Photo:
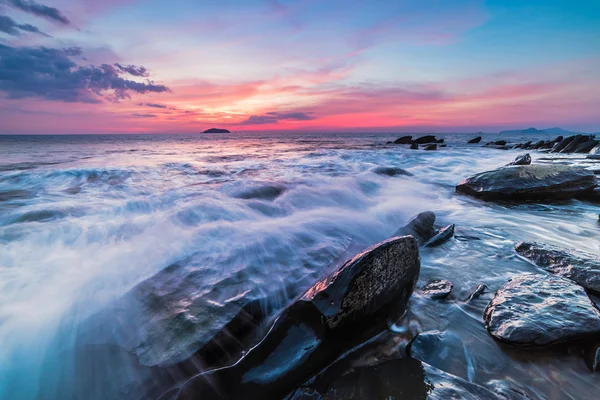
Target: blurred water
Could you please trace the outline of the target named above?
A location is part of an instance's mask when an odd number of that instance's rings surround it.
[[[412,151],[405,146],[385,145],[397,135],[322,134],[244,134],[229,135],[0,137],[0,399],[27,399],[39,397],[40,383],[63,365],[60,357],[53,357],[74,344],[80,323],[172,263],[193,255],[202,264],[200,293],[223,281],[232,282],[231,290],[225,290],[217,300],[224,302],[249,290],[276,291],[298,281],[300,292],[309,282],[329,272],[336,257],[385,239],[414,215],[427,209],[436,212],[439,225],[457,223],[457,235],[477,237],[467,241],[455,240],[437,249],[423,249],[420,285],[433,278],[445,278],[454,282],[454,301],[432,301],[415,294],[411,302],[412,314],[421,331],[438,330],[448,333],[447,354],[439,357],[435,366],[477,383],[502,378],[526,389],[532,397],[587,399],[597,395],[598,378],[589,373],[580,357],[569,354],[533,354],[500,348],[485,332],[481,316],[494,291],[513,274],[536,269],[517,257],[512,248],[517,241],[533,240],[600,254],[598,207],[577,200],[551,205],[508,205],[487,203],[455,194],[453,187],[468,175],[504,165],[521,153],[465,145],[471,134],[440,135],[449,145],[437,151]],[[376,166],[402,167],[414,176],[383,177],[372,172]],[[491,288],[480,298],[468,303],[464,301],[479,283]],[[562,162],[544,154],[532,153],[535,162]]]

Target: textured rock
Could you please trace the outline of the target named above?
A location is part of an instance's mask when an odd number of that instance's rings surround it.
[[[427,211],[419,214],[410,220],[407,225],[399,229],[393,236],[402,236],[411,235],[416,238],[419,244],[423,244],[433,237],[434,233],[434,225],[436,217],[434,213],[430,211]]]
[[[480,297],[483,293],[484,294],[487,289],[487,286],[483,284],[479,284],[481,285],[478,285],[471,295],[468,297],[467,301],[471,301],[476,299]]]
[[[517,200],[521,201],[536,200],[566,199],[591,192],[597,186],[597,181],[593,172],[583,168],[564,165],[536,164],[532,165],[503,167],[496,170],[480,173],[467,178],[455,188],[458,192],[490,200]]]
[[[412,142],[412,136],[404,136],[399,138],[394,141],[395,144],[411,144]]]
[[[534,264],[553,274],[561,276],[572,280],[593,293],[600,294],[600,260],[591,255],[582,253],[578,256],[551,246],[535,243],[521,242],[516,245],[515,249],[519,255],[526,258]]]
[[[397,167],[387,167],[379,166],[375,168],[374,167],[373,172],[379,175],[394,176],[412,176],[413,174],[401,168]]]
[[[482,138],[483,137],[480,136],[476,137],[468,141],[468,144],[476,144],[481,142]]]
[[[427,241],[424,245],[426,247],[435,247],[440,245],[446,242],[452,238],[454,234],[455,229],[455,225],[451,224],[437,231],[432,238]]]
[[[423,294],[433,299],[442,299],[447,297],[451,292],[453,288],[453,284],[449,281],[445,280],[437,280],[437,279],[428,282],[421,290]]]
[[[600,336],[600,312],[594,305],[581,287],[567,279],[549,275],[525,274],[513,278],[499,290],[484,312],[484,320],[489,333],[497,340],[513,345],[528,347],[542,347],[570,341],[587,339]]]
[[[508,166],[515,165],[515,166],[522,165],[530,165],[532,161],[530,154],[526,154],[516,157],[514,161],[506,165]]]

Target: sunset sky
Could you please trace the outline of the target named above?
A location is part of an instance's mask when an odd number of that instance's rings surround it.
[[[449,132],[494,131],[513,128],[553,127],[592,132],[600,132],[600,0],[364,0],[40,0],[0,0],[0,133],[195,133],[214,126],[236,130],[398,132],[421,131]]]

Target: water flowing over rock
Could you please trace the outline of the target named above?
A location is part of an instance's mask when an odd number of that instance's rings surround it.
[[[481,142],[482,138],[481,136],[478,136],[468,141],[468,144],[476,144]]]
[[[420,262],[417,241],[411,236],[391,238],[368,249],[348,261],[335,273],[317,283],[304,294],[302,298],[283,311],[264,338],[233,366],[211,371],[193,378],[164,394],[163,398],[196,399],[201,392],[203,400],[214,399],[256,399],[279,398],[287,394],[311,376],[317,373],[344,352],[386,328],[386,319],[392,315],[396,318],[403,312],[413,291],[420,272]]]
[[[437,231],[432,238],[429,239],[424,245],[424,247],[436,247],[448,241],[454,236],[455,226],[453,223]]]
[[[542,347],[577,340],[583,340],[600,336],[600,312],[593,304],[585,292],[581,287],[569,280],[551,275],[525,274],[513,278],[499,290],[484,312],[484,320],[489,333],[497,340],[513,345],[527,347]]]
[[[526,154],[516,157],[514,161],[506,165],[508,166],[512,166],[512,165],[516,166],[521,165],[530,165],[532,161],[530,154]]]
[[[434,213],[430,211],[427,211],[419,214],[408,222],[408,224],[398,230],[393,236],[399,236],[412,235],[418,242],[421,245],[431,239],[434,234],[434,225],[436,217]]]
[[[375,168],[374,167],[373,172],[379,175],[394,176],[413,176],[413,174],[401,168],[397,167],[389,167],[379,166]]]
[[[600,295],[600,260],[591,255],[582,254],[582,256],[578,256],[551,246],[537,243],[520,242],[516,245],[515,249],[519,255],[526,258],[534,264],[555,275],[570,279],[574,281],[589,291]]]
[[[436,279],[428,282],[421,290],[423,294],[433,299],[442,299],[447,297],[451,292],[453,288],[453,284],[449,281]]]
[[[597,180],[594,173],[584,168],[564,165],[535,164],[530,165],[503,167],[496,170],[481,173],[468,177],[455,188],[459,192],[488,200],[513,200],[518,201],[567,199],[591,192],[597,186]]]

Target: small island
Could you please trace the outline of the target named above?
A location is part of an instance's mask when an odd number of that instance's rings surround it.
[[[212,128],[207,130],[206,130],[202,133],[230,133],[230,131],[226,129],[216,128]]]

